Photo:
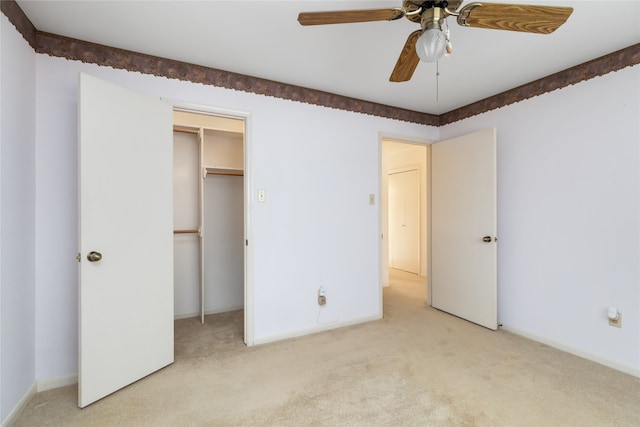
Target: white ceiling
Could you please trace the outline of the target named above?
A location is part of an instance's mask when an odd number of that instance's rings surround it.
[[[388,79],[406,39],[419,25],[406,20],[302,27],[296,20],[300,11],[315,11],[399,7],[403,1],[266,1],[55,1],[17,0],[18,4],[39,30],[120,48],[301,86],[422,112],[440,114],[640,42],[640,0],[609,1],[547,1],[525,0],[526,4],[574,7],[574,11],[565,24],[552,34],[544,35],[459,27],[453,16],[449,18],[454,54],[439,61],[439,79],[436,64],[420,63],[410,83],[391,83]],[[496,3],[506,3],[502,0],[490,0]]]

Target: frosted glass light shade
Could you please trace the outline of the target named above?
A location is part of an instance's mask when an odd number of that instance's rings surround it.
[[[443,32],[437,28],[430,28],[425,30],[416,43],[415,48],[420,60],[427,62],[434,62],[440,59],[444,53],[446,44],[446,38]]]

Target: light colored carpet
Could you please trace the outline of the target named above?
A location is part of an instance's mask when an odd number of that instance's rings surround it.
[[[410,275],[396,273],[384,294],[384,320],[378,321],[270,344],[246,348],[242,342],[242,311],[208,316],[203,327],[196,318],[176,321],[176,363],[82,410],[77,408],[77,386],[70,386],[37,394],[17,422],[19,426],[436,426],[640,426],[640,379],[502,331],[494,332],[425,306],[424,286]]]

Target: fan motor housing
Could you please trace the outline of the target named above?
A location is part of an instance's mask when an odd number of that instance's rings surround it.
[[[420,24],[422,19],[422,13],[412,14],[412,12],[415,12],[422,8],[424,10],[436,7],[442,8],[446,8],[451,11],[457,10],[462,2],[461,0],[452,0],[448,1],[444,0],[440,1],[425,1],[405,0],[403,3],[403,8],[406,14],[406,18],[412,21]]]

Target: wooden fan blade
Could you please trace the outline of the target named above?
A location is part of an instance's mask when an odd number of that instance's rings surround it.
[[[402,82],[410,80],[419,62],[419,58],[416,51],[415,46],[418,39],[422,35],[422,30],[417,30],[410,34],[403,48],[392,73],[389,80],[393,82]]]
[[[399,9],[371,9],[367,10],[328,11],[320,12],[303,12],[299,14],[298,19],[299,23],[306,26],[311,25],[318,25],[344,23],[369,22],[376,21],[393,20],[398,19],[404,16],[404,12]]]
[[[458,20],[459,25],[481,28],[547,34],[551,33],[564,24],[573,11],[573,8],[567,7],[536,6],[530,5],[483,3],[471,3],[461,8]]]

